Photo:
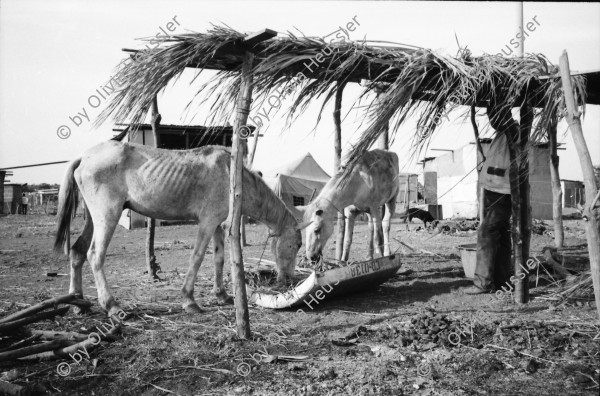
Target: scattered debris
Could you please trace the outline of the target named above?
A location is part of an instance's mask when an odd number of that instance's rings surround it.
[[[457,220],[446,220],[438,224],[437,227],[442,233],[447,234],[459,234],[465,232],[473,232],[477,230],[479,226],[479,220],[455,219]]]

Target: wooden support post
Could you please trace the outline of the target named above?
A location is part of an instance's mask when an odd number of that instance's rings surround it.
[[[520,152],[516,134],[506,131],[509,148],[509,152],[511,164],[509,170],[511,191],[512,225],[511,230],[513,250],[515,277],[519,278],[523,272],[522,268],[524,264],[522,258],[523,257],[521,223],[521,208],[519,174],[519,160]],[[520,303],[524,302],[520,294],[524,289],[515,284],[515,302]]]
[[[480,169],[479,165],[484,163],[486,159],[479,137],[479,131],[478,126],[476,122],[476,110],[475,106],[471,106],[470,120],[472,125],[475,138],[475,142],[479,153],[481,155],[481,159],[477,158],[478,174],[478,210],[479,222],[483,221],[484,215],[484,188],[480,186]]]
[[[557,154],[557,123],[555,119],[548,130],[549,159],[549,163],[553,201],[553,213],[554,235],[554,243],[556,248],[562,248],[564,241],[564,234],[562,216],[562,191],[560,183],[559,168],[559,158]]]
[[[161,279],[157,276],[158,268],[154,249],[155,229],[156,224],[154,218],[148,217],[146,219],[147,224],[146,241],[146,247],[145,251],[146,255],[146,265],[149,278],[153,281]],[[157,98],[155,95],[152,103],[151,112],[151,125],[154,138],[154,147],[159,148],[159,125],[161,120],[161,116],[158,111]]]
[[[529,159],[530,135],[534,116],[533,109],[527,102],[520,109],[519,142],[520,159],[519,164],[519,171],[520,213],[522,248],[522,263],[526,263],[529,259],[530,255],[531,225],[531,212],[529,174]],[[515,285],[515,301],[518,303],[527,303],[529,300],[529,283],[528,270],[524,271],[525,277]]]
[[[586,202],[583,214],[586,219],[585,226],[589,254],[592,279],[594,288],[596,308],[600,317],[600,224],[598,220],[598,209],[595,209],[596,198],[598,191],[595,181],[594,172],[590,154],[583,133],[578,106],[575,100],[571,79],[567,52],[564,51],[559,61],[562,84],[567,110],[566,118],[569,126],[580,161],[585,185],[585,190]]]
[[[240,230],[242,206],[243,155],[243,146],[240,135],[246,124],[250,108],[252,89],[252,67],[254,56],[251,52],[247,51],[244,56],[242,67],[241,84],[236,107],[236,117],[234,123],[234,131],[232,141],[229,198],[229,217],[227,222],[229,226],[230,254],[232,279],[236,312],[236,326],[238,338],[248,339],[251,335],[248,310],[242,249],[240,238]]]
[[[342,152],[341,133],[342,135],[341,126],[341,111],[343,90],[346,84],[345,82],[338,82],[337,85],[335,97],[335,101],[333,115],[335,128],[334,139],[334,163],[335,173],[341,171],[341,156]],[[338,262],[342,258],[345,230],[345,219],[343,213],[338,213],[337,218],[336,256]],[[339,208],[339,210],[344,210],[344,208]]]
[[[512,117],[510,108],[493,105],[488,108],[488,116],[492,127],[499,133],[504,133],[507,137],[510,159],[510,166],[509,171],[511,194],[512,223],[511,230],[515,276],[520,280],[526,273],[524,272],[526,260],[523,260],[523,251],[521,201],[521,186],[519,173],[522,153],[519,142],[519,127]],[[520,303],[526,303],[528,300],[528,284],[523,280],[515,284],[515,302]]]

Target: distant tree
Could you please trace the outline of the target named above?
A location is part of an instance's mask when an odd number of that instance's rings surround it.
[[[596,184],[599,189],[600,187],[600,165],[595,165],[594,168],[594,172]]]

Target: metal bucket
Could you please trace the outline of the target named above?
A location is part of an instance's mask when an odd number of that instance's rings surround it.
[[[460,245],[457,247],[460,252],[461,260],[464,271],[467,278],[473,279],[475,271],[476,263],[476,250],[477,244],[475,243]]]

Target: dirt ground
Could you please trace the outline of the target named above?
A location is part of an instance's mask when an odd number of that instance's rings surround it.
[[[89,359],[36,362],[0,362],[0,377],[21,385],[33,382],[43,385],[51,394],[76,395],[534,395],[598,395],[600,325],[592,298],[563,303],[556,299],[551,286],[533,274],[532,302],[518,307],[510,299],[500,300],[492,295],[464,296],[457,288],[471,284],[464,274],[456,246],[476,241],[475,232],[434,236],[426,231],[415,231],[421,223],[415,219],[409,232],[397,219],[392,226],[392,251],[400,246],[398,240],[437,255],[408,253],[398,274],[376,289],[321,301],[314,309],[276,311],[250,306],[250,317],[253,340],[243,341],[236,337],[234,306],[220,305],[211,293],[213,275],[210,247],[196,282],[196,299],[206,312],[195,316],[182,312],[179,295],[195,233],[194,225],[157,227],[156,247],[164,281],[156,285],[147,281],[144,273],[144,229],[129,231],[118,226],[107,256],[106,275],[113,292],[131,318],[124,322],[121,336],[90,351]],[[0,217],[0,318],[36,302],[68,293],[68,259],[50,254],[55,230],[55,217],[40,214]],[[70,311],[66,316],[29,326],[36,329],[87,332],[110,321],[99,307],[89,264],[84,265],[84,294],[94,303],[91,314],[79,316]],[[442,323],[442,316],[451,329],[465,329],[459,343],[440,336],[435,343],[411,338],[416,330],[430,338],[420,322]],[[581,220],[568,220],[564,254],[585,250],[586,243]],[[244,249],[245,257],[261,257],[268,229],[261,225],[248,225],[248,240],[251,246]],[[366,257],[366,223],[357,223],[352,258],[357,261]],[[533,235],[531,254],[540,255],[542,247],[553,244],[549,236]],[[72,227],[72,242],[76,238],[84,223],[79,216]],[[329,242],[326,256],[333,257],[333,241]],[[57,373],[59,362],[71,372]],[[263,256],[272,260],[268,247]],[[53,271],[59,276],[46,276]]]

